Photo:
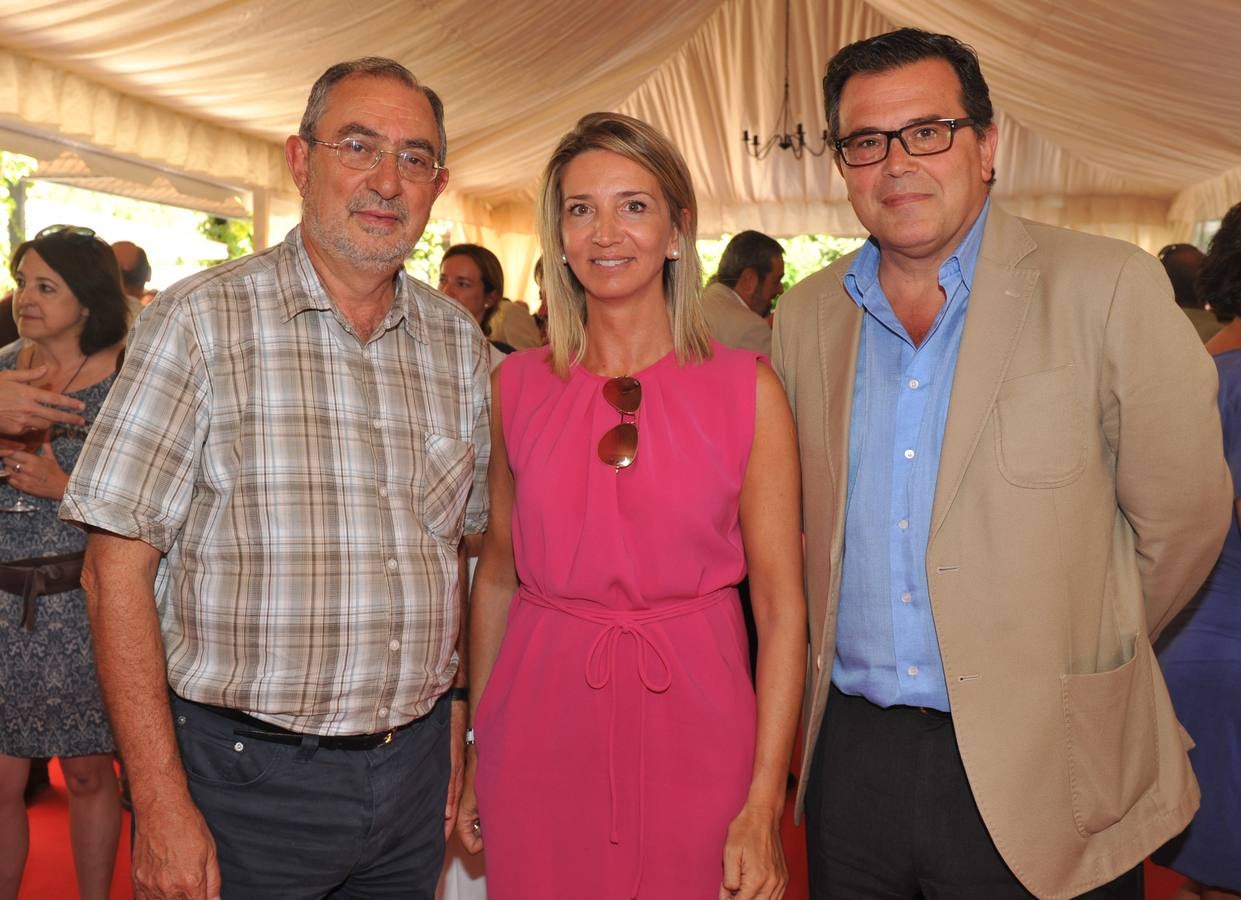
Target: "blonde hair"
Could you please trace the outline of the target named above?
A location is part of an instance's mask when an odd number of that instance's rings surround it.
[[[575,127],[560,140],[543,173],[537,210],[538,232],[545,260],[563,260],[562,219],[564,208],[562,181],[565,166],[583,151],[606,150],[638,163],[655,177],[668,204],[671,220],[678,236],[679,258],[664,261],[663,286],[678,363],[701,362],[711,357],[709,333],[700,303],[701,265],[696,249],[697,205],[687,164],[670,140],[646,123],[623,114],[598,112],[581,117]],[[571,366],[581,361],[587,346],[585,291],[569,266],[549,263],[544,272],[552,366],[555,372],[565,378]]]

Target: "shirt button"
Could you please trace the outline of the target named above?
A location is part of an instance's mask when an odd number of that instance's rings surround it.
[[[389,711],[388,707],[380,707],[377,712],[380,717],[386,717]]]
[[[371,424],[374,429],[380,429],[383,427],[383,423],[379,419],[374,419]]]
[[[908,380],[908,387],[912,390],[917,390],[920,386],[920,381],[915,378]]]
[[[244,743],[239,741],[233,745],[233,749],[237,752],[240,752],[244,750]]]
[[[906,449],[904,452],[904,457],[907,459],[911,459],[915,458],[916,454],[913,449]]]
[[[902,530],[908,529],[909,523],[907,519],[901,519],[898,523],[898,527]]]
[[[395,639],[390,642],[389,647],[391,651],[395,651],[399,650],[400,646],[400,641]]]
[[[387,568],[391,571],[396,570],[398,565],[397,560],[391,558],[386,561]]]
[[[908,675],[913,676],[917,676],[919,671],[917,665],[910,665],[907,670]]]
[[[379,488],[379,496],[385,499],[388,495],[388,490],[384,487]]]
[[[900,597],[901,602],[907,604],[911,602],[912,596],[910,592],[906,591],[901,594]]]

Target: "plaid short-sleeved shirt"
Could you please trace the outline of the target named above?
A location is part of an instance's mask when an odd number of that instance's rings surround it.
[[[239,709],[283,727],[326,735],[378,732],[425,714],[453,680],[458,627],[457,549],[461,536],[487,527],[486,468],[489,452],[489,347],[473,319],[459,305],[400,273],[393,307],[374,335],[361,342],[323,290],[296,228],[281,245],[189,278],[166,291],[145,312],[127,350],[126,363],[88,438],[65,495],[62,518],[148,542],[165,554],[154,585],[172,689],[187,699]]]

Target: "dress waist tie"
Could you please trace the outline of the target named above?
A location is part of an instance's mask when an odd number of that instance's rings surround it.
[[[645,706],[648,693],[664,693],[672,685],[672,668],[667,655],[645,626],[699,612],[736,595],[735,588],[729,587],[693,599],[668,603],[652,609],[640,610],[616,610],[586,604],[579,601],[566,601],[537,594],[523,585],[518,594],[525,602],[599,625],[600,629],[587,651],[585,661],[585,681],[591,689],[600,690],[612,684],[609,718],[608,751],[608,767],[610,810],[610,842],[619,845],[615,760],[617,693],[614,682],[617,647],[621,638],[627,635],[633,639],[637,652],[636,667],[639,680],[644,690],[640,693],[638,746],[639,774],[638,857],[630,897],[636,898],[641,881],[644,858],[645,802]]]

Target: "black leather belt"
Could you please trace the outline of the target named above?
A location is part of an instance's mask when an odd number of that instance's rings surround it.
[[[201,703],[177,696],[179,700],[191,706],[199,708],[246,727],[234,729],[234,734],[240,737],[290,745],[300,745],[307,734],[293,731],[264,721],[234,709]],[[318,748],[332,750],[371,750],[391,742],[397,733],[417,723],[421,719],[417,719],[383,732],[363,735],[318,736]]]

